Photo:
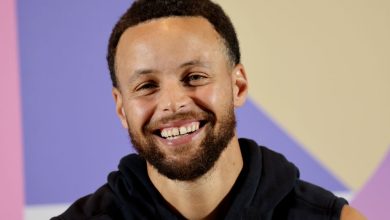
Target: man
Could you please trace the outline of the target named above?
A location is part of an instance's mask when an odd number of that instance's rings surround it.
[[[62,215],[53,219],[235,219],[364,219],[356,211],[348,206],[346,201],[321,188],[300,180],[297,168],[282,156],[247,139],[237,139],[234,108],[241,106],[245,101],[248,89],[246,74],[240,59],[238,40],[230,20],[219,6],[207,0],[141,0],[135,2],[116,24],[110,38],[107,58],[113,84],[113,95],[116,105],[116,112],[124,128],[128,130],[133,145],[138,153],[124,157],[120,162],[119,171],[110,174],[107,183],[94,193],[78,200]]]

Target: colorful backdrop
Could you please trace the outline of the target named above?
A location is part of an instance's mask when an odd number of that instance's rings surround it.
[[[259,143],[281,152],[300,167],[302,177],[349,199],[351,203],[371,219],[384,219],[390,193],[386,187],[390,185],[390,40],[390,2],[385,0],[313,1],[309,0],[287,1],[250,0],[243,2],[231,0],[218,0],[230,15],[236,27],[242,48],[243,60],[250,82],[250,98],[245,106],[237,110],[239,136],[254,138]],[[109,76],[105,60],[107,42],[112,26],[132,1],[76,0],[59,1],[39,0],[0,0],[0,173],[0,216],[5,219],[46,219],[61,212],[75,199],[92,192],[105,182],[106,174],[115,169],[119,160],[123,155],[133,152],[126,134],[115,115]]]

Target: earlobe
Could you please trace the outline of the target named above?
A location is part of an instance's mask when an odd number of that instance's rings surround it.
[[[120,120],[123,127],[127,129],[128,129],[128,123],[127,125],[126,115],[123,104],[123,100],[122,95],[118,89],[117,88],[113,88],[112,90],[112,94],[115,102],[116,113]]]
[[[232,80],[233,90],[234,105],[235,107],[239,107],[243,105],[245,103],[248,91],[248,83],[245,70],[243,65],[242,64],[238,64],[233,70]]]

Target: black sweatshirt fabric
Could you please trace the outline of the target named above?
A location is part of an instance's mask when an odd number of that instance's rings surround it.
[[[340,219],[341,209],[348,201],[337,197],[327,190],[299,179],[299,171],[293,164],[287,161],[283,155],[257,145],[254,141],[247,139],[239,139],[240,146],[244,162],[244,166],[238,178],[229,195],[228,209],[220,219],[239,220],[237,219],[249,220],[253,219],[260,220],[336,220]],[[164,219],[182,219],[184,218],[172,212],[149,178],[146,171],[146,162],[135,153],[122,158],[118,170],[109,174],[107,183],[100,188],[94,193],[79,199],[66,210],[62,215],[52,218],[52,220],[73,220],[77,219],[100,220]]]

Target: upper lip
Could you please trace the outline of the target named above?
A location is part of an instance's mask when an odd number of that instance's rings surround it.
[[[161,137],[161,133],[164,129],[169,128],[179,128],[185,125],[189,124],[193,122],[199,122],[199,128],[203,126],[205,124],[205,120],[188,119],[186,120],[178,120],[172,121],[165,123],[161,124],[154,129],[151,130],[153,134],[154,134]]]
[[[181,113],[163,118],[149,124],[146,128],[148,130],[153,132],[154,133],[162,130],[166,128],[180,127],[186,124],[188,124],[192,122],[198,122],[202,124],[206,121],[206,117],[200,113],[188,112],[190,113]]]
[[[194,122],[200,122],[203,120],[191,119],[187,119],[185,120],[181,120],[169,121],[171,122],[161,124],[155,129],[153,130],[162,130],[166,128],[179,127],[180,127],[187,124]]]

